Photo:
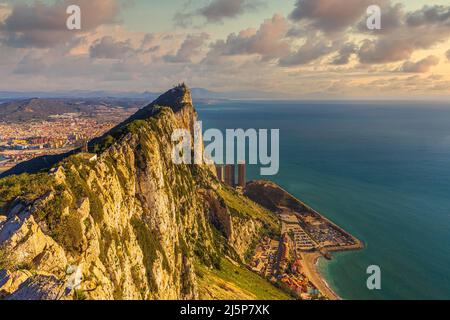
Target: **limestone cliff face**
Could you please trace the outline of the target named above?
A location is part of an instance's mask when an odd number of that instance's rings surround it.
[[[11,176],[0,181],[0,253],[0,298],[12,299],[199,299],[199,291],[194,264],[216,268],[225,255],[238,262],[242,261],[251,244],[263,233],[277,233],[277,221],[248,199],[220,183],[211,168],[205,165],[177,165],[172,162],[172,133],[174,129],[186,128],[192,133],[193,125],[197,118],[188,89],[184,85],[173,89],[101,138],[90,144],[91,153],[81,153],[68,157],[46,172],[33,175]]]

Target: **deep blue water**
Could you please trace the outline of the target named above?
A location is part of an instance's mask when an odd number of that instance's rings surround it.
[[[450,299],[450,104],[419,102],[228,102],[209,105],[198,105],[197,110],[205,128],[280,128],[280,173],[270,178],[338,224],[365,242],[367,247],[362,251],[337,254],[331,262],[321,261],[320,268],[329,283],[340,296],[347,299]],[[382,274],[382,290],[369,291],[366,286],[366,270],[369,265],[380,265]],[[248,168],[250,178],[258,178],[259,168],[252,166]]]

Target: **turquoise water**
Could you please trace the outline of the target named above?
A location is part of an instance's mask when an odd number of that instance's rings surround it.
[[[280,128],[280,171],[278,175],[270,178],[366,243],[366,248],[361,251],[336,254],[332,262],[320,261],[319,266],[327,281],[340,296],[346,299],[450,299],[450,104],[418,102],[229,102],[210,105],[200,105],[197,109],[205,128]],[[366,270],[369,265],[380,265],[382,290],[369,291],[366,286],[367,275]],[[258,167],[251,166],[248,170],[251,178],[258,178]]]

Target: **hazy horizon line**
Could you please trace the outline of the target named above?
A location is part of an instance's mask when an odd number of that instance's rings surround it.
[[[450,102],[450,96],[425,96],[421,95],[415,96],[384,96],[381,99],[375,96],[360,97],[342,96],[335,96],[325,95],[322,97],[316,94],[313,96],[304,96],[294,97],[290,95],[279,92],[247,91],[213,91],[208,89],[195,87],[190,89],[193,91],[200,90],[204,92],[204,96],[197,96],[193,93],[193,100],[214,100],[237,101],[294,101],[357,101],[384,101],[388,102],[392,101],[405,102],[423,101],[440,102]],[[75,89],[73,90],[0,90],[0,99],[11,100],[39,98],[37,99],[67,98],[65,99],[75,98],[79,99],[84,98],[126,98],[130,99],[145,98],[145,95],[160,95],[166,91],[149,91],[151,90],[139,91],[100,90]],[[8,95],[17,95],[17,97],[8,97]],[[206,96],[209,94],[219,96]],[[248,95],[246,97],[239,95]],[[70,94],[78,94],[73,96]],[[272,93],[273,97],[269,97]],[[265,95],[263,97],[257,95]],[[286,97],[281,96],[286,95]]]

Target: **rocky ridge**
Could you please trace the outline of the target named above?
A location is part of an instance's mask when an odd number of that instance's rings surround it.
[[[253,244],[264,234],[276,237],[279,233],[279,221],[274,214],[218,181],[213,168],[207,165],[175,165],[171,160],[173,130],[183,128],[193,131],[193,125],[197,118],[189,90],[184,84],[166,93],[123,123],[89,145],[90,153],[80,153],[69,156],[49,169],[35,174],[12,175],[0,180],[0,298],[7,299],[176,299],[253,298],[274,299],[288,297],[261,278],[260,289],[241,285],[238,280],[223,278],[227,268],[235,268],[234,273],[253,278],[243,264]],[[214,283],[205,281],[213,272],[217,290],[213,290]]]

